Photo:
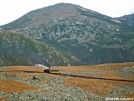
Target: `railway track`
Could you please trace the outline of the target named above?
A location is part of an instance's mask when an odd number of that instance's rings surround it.
[[[104,78],[94,77],[88,76],[76,75],[70,74],[56,73],[50,73],[46,72],[34,71],[18,70],[7,70],[9,71],[4,70],[2,71],[0,71],[1,72],[19,72],[32,73],[45,73],[50,74],[63,76],[74,77],[79,78],[92,79],[104,80],[117,81],[130,82],[134,82],[134,80],[118,79],[108,78]]]
[[[122,79],[118,79],[106,78],[93,77],[89,76],[84,76],[78,75],[66,74],[56,74],[58,75],[65,76],[76,77],[80,78],[93,79],[105,80],[118,81],[130,82],[134,82],[134,80],[130,80]]]

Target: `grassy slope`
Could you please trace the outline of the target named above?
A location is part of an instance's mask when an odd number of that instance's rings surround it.
[[[46,65],[48,64],[44,62],[48,60],[51,65],[58,65],[79,64],[78,61],[77,61],[70,56],[66,54],[64,54],[55,50],[54,48],[50,47],[44,43],[42,43],[33,39],[25,37],[22,35],[14,33],[8,32],[2,33],[4,32],[0,32],[0,65],[32,65],[40,63]]]

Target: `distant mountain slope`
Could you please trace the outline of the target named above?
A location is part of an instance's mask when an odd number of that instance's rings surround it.
[[[121,17],[115,18],[118,20],[130,26],[134,26],[134,14],[129,14],[131,15],[126,15]]]
[[[65,54],[59,52],[45,44],[29,38],[27,38],[22,35],[5,31],[1,31],[0,34],[0,66],[9,65],[30,65],[41,64],[48,65],[47,60],[50,64],[51,65],[68,65],[68,64],[72,65],[76,64],[75,65],[79,64],[77,60],[72,56]]]
[[[111,17],[101,15],[98,13],[94,11],[84,8],[80,6],[67,3],[60,3],[58,4],[57,4],[50,6],[35,10],[34,10],[30,12],[29,12],[20,18],[10,23],[3,26],[2,27],[2,28],[7,30],[11,29],[24,28],[31,26],[35,26],[40,25],[47,22],[48,21],[60,18],[64,18],[68,17],[77,16],[81,15],[81,13],[86,14],[85,12],[88,12],[88,15],[90,12],[90,16],[98,16],[99,14],[100,18],[104,18],[106,19]],[[86,15],[85,16],[86,18]]]
[[[64,53],[67,53],[74,56],[80,61],[79,63],[87,65],[92,64],[96,64],[112,62],[125,62],[134,61],[134,31],[133,27],[129,26],[114,18],[109,17],[88,9],[81,7],[77,5],[63,3],[59,3],[61,4],[58,4],[47,7],[40,9],[35,10],[30,12],[18,19],[6,25],[0,27],[6,30],[10,30],[22,34],[26,36],[37,40],[43,43],[45,43]]]

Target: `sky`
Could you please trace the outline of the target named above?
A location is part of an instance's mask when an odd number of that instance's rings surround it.
[[[125,15],[134,13],[134,0],[0,0],[0,25],[3,25],[13,21],[19,18],[30,11],[41,8],[45,7],[59,3],[70,3],[82,6],[82,7],[90,9],[98,12],[105,15],[112,17],[119,17]]]

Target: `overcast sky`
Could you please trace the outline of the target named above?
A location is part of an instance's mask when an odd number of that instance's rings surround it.
[[[14,20],[15,20],[28,12],[32,10],[34,10],[40,8],[45,7],[59,3],[63,2],[65,3],[69,3],[76,4],[89,9],[96,11],[105,15],[107,15],[113,17],[117,17],[125,15],[134,13],[134,0],[0,0],[0,25],[6,24]]]

